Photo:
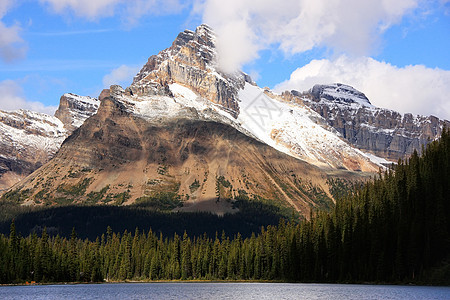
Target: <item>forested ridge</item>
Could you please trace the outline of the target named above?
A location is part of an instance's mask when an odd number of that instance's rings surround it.
[[[165,236],[149,231],[113,233],[110,227],[102,236],[94,240],[77,238],[75,229],[70,238],[50,237],[45,230],[41,236],[34,234],[21,238],[12,222],[9,236],[0,235],[0,282],[6,283],[30,281],[47,282],[122,280],[188,280],[192,279],[313,281],[320,282],[369,282],[450,284],[450,133],[444,129],[441,139],[430,143],[420,156],[415,152],[407,162],[400,161],[393,169],[382,173],[377,178],[340,200],[330,213],[318,212],[309,219],[297,223],[281,221],[277,226],[269,226],[245,239],[239,233],[230,238],[221,232],[216,237],[180,235]]]

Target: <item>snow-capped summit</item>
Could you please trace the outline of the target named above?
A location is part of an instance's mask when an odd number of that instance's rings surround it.
[[[141,70],[135,77],[132,84],[129,89],[133,95],[144,96],[166,94],[168,85],[175,83],[187,87],[201,97],[221,106],[228,112],[235,116],[239,115],[238,94],[238,90],[243,88],[246,81],[251,81],[249,76],[241,72],[237,72],[233,74],[226,74],[219,69],[217,63],[216,36],[208,25],[201,25],[194,31],[186,30],[178,35],[171,47],[161,51],[156,55],[151,56]]]
[[[444,126],[450,126],[450,121],[440,120],[433,116],[414,116],[408,113],[403,115],[395,111],[373,106],[364,94],[349,86],[337,84],[317,85],[308,91],[303,93],[292,91],[292,93],[302,99],[304,104],[319,114],[325,119],[327,124],[339,132],[341,136],[355,147],[361,150],[395,162],[399,159],[405,159],[416,150],[420,152],[423,146],[440,136]]]
[[[29,174],[51,158],[59,148],[66,136],[67,132],[63,124],[58,118],[41,113],[34,112],[26,110],[19,110],[15,111],[0,111],[0,190],[7,188]]]
[[[85,120],[89,117],[95,114],[98,109],[100,102],[97,98],[93,98],[88,96],[81,96],[70,93],[65,93],[60,99],[60,103],[58,108],[56,112],[55,111],[55,116],[63,122],[64,126],[70,133],[82,125]]]
[[[277,95],[256,86],[249,76],[242,72],[228,74],[221,71],[217,63],[216,36],[208,25],[201,25],[194,31],[186,30],[178,35],[172,46],[150,57],[147,63],[135,77],[132,85],[124,90],[114,87],[111,91],[123,104],[128,110],[139,116],[156,123],[175,118],[185,118],[216,121],[230,125],[242,132],[290,155],[321,167],[368,171],[376,171],[381,165],[339,137],[337,132],[327,125],[317,113],[299,104],[291,103],[281,95]],[[333,90],[331,86],[318,91],[339,99],[346,99],[350,96],[361,101],[365,100],[370,104],[363,94],[347,86],[336,85]]]
[[[361,92],[350,86],[343,84],[339,83],[335,83],[330,85],[315,85],[309,92],[312,96],[314,100],[319,101],[322,99],[339,103],[354,103],[359,104],[365,106],[372,106],[368,98]]]
[[[54,116],[27,110],[7,111],[0,111],[0,160],[0,190],[5,189],[9,187],[31,173],[54,156],[65,139],[89,117],[96,113],[100,102],[97,99],[73,94],[64,94],[60,100],[60,105]]]

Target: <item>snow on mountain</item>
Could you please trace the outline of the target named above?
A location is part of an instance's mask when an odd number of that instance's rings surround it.
[[[355,104],[367,107],[373,107],[368,98],[364,94],[350,86],[338,83],[327,85],[316,85],[308,92],[316,99],[325,99],[331,102],[338,103],[343,103],[348,104],[355,103]]]
[[[327,124],[339,132],[342,137],[354,146],[363,151],[395,162],[399,159],[405,159],[416,150],[420,152],[423,146],[439,137],[444,126],[450,126],[450,122],[433,116],[424,116],[408,114],[401,114],[391,110],[372,106],[364,94],[350,87],[340,84],[317,85],[307,92],[300,93],[296,91],[289,92],[304,104],[322,116]]]
[[[97,98],[93,98],[88,96],[81,96],[70,93],[66,93],[61,97],[60,101],[60,105],[55,113],[55,117],[59,118],[63,122],[66,129],[70,132],[81,126],[86,119],[96,113],[100,104],[100,102]]]
[[[54,116],[27,110],[7,111],[0,111],[0,190],[7,188],[35,170],[54,156],[59,149],[64,140],[89,117],[98,111],[99,101],[95,98],[79,96],[74,94],[66,94],[61,97],[60,105]]]
[[[25,110],[19,110],[10,112],[0,111],[0,190],[7,188],[29,174],[53,156],[67,136],[67,132],[63,124],[58,118],[44,114]]]
[[[370,158],[360,151],[350,146],[337,136],[336,132],[331,131],[315,121],[320,117],[317,113],[303,106],[288,102],[277,100],[275,95],[256,86],[246,83],[245,88],[238,93],[241,101],[241,113],[237,120],[241,125],[269,145],[281,151],[316,165],[324,167],[354,169],[372,171],[375,167],[369,162]]]
[[[1,147],[11,149],[11,151],[1,151],[10,156],[16,156],[24,151],[28,151],[40,149],[45,150],[50,156],[55,153],[66,136],[67,132],[63,124],[58,118],[41,113],[34,112],[26,110],[19,110],[10,112],[0,111],[0,131],[2,134],[2,138],[0,141]]]
[[[179,34],[172,46],[149,58],[148,62],[135,77],[132,85],[126,89],[121,97],[129,98],[125,102],[136,102],[130,108],[134,109],[136,114],[148,119],[160,120],[181,116],[219,121],[231,125],[246,134],[256,138],[280,151],[322,167],[341,168],[352,170],[375,171],[380,167],[377,159],[372,159],[339,137],[339,133],[331,128],[317,113],[306,107],[289,102],[280,95],[267,92],[256,86],[248,75],[241,72],[230,74],[222,73],[217,64],[217,52],[215,46],[216,36],[208,25],[201,25],[194,31],[187,30]],[[330,98],[372,106],[364,94],[348,86],[338,85],[321,89]]]

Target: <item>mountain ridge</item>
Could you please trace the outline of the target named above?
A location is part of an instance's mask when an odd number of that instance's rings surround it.
[[[140,202],[155,204],[159,197],[167,200],[172,210],[205,210],[221,214],[233,211],[233,200],[242,193],[254,198],[274,199],[282,205],[293,208],[308,218],[310,210],[328,208],[333,202],[329,181],[337,173],[350,178],[363,178],[366,172],[377,172],[387,161],[356,148],[314,104],[332,100],[343,107],[353,107],[357,111],[376,110],[365,95],[351,87],[341,84],[313,87],[309,92],[301,93],[295,91],[276,94],[269,90],[260,88],[243,72],[228,74],[221,72],[217,64],[216,38],[209,26],[201,25],[194,31],[187,30],[179,34],[172,46],[152,56],[135,77],[132,84],[125,89],[116,85],[102,91],[98,100],[67,94],[63,95],[57,114],[62,120],[58,123],[66,129],[75,130],[65,139],[55,157],[7,192],[3,199],[20,199],[21,203],[32,205],[50,205],[74,203],[107,204],[130,204]]]
[[[64,140],[68,136],[90,116],[94,114],[98,107],[98,101],[94,98],[72,94],[64,94],[60,100],[60,105],[54,116],[27,110],[7,111],[0,111],[0,131],[2,138],[0,141],[0,191],[8,188],[30,174],[53,157],[56,153]]]
[[[349,143],[360,149],[395,162],[399,159],[405,159],[416,150],[420,153],[425,145],[439,137],[444,127],[449,128],[450,124],[449,120],[441,120],[434,116],[424,116],[408,113],[402,114],[392,110],[376,107],[371,104],[365,95],[359,92],[360,106],[351,101],[339,101],[343,98],[330,97],[322,91],[340,87],[338,83],[334,85],[317,85],[308,91],[301,93],[292,90],[293,95],[300,97],[303,103],[321,115],[329,125],[336,129]],[[353,96],[350,100],[356,99]],[[364,103],[364,99],[368,100]]]
[[[284,206],[292,207],[307,218],[312,208],[323,209],[332,206],[332,199],[327,182],[328,176],[320,169],[307,163],[284,154],[261,142],[249,137],[230,126],[219,122],[190,119],[185,116],[178,116],[162,124],[151,122],[132,113],[120,97],[120,89],[114,86],[108,97],[104,91],[99,110],[69,137],[65,141],[54,158],[17,185],[5,195],[4,199],[26,198],[25,204],[39,204],[84,203],[127,204],[145,202],[153,203],[157,197],[165,197],[174,203],[182,202],[181,211],[209,211],[219,214],[233,211],[233,200],[242,193],[251,197],[261,197],[274,200]]]

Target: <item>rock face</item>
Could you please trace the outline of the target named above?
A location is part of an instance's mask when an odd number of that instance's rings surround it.
[[[317,100],[324,99],[334,103],[353,104],[360,104],[363,106],[371,106],[369,99],[361,92],[357,90],[350,86],[338,83],[331,85],[315,85],[309,92],[313,99]]]
[[[2,138],[0,140],[0,190],[5,190],[28,175],[41,166],[53,157],[66,137],[70,135],[74,129],[78,128],[86,119],[97,112],[99,101],[93,98],[79,96],[72,94],[65,94],[61,99],[60,105],[54,117],[45,114],[33,112],[26,110],[21,110],[9,112],[0,111],[0,134]]]
[[[186,30],[178,35],[171,47],[162,51],[157,55],[151,56],[148,61],[141,70],[135,77],[132,85],[130,88],[133,94],[144,95],[148,95],[152,89],[154,94],[160,94],[162,90],[167,90],[167,85],[175,83],[188,87],[198,94],[202,97],[220,105],[235,117],[239,114],[238,95],[238,90],[244,86],[246,80],[251,80],[248,76],[240,72],[233,74],[226,74],[220,71],[217,66],[216,37],[211,28],[206,25],[200,25],[195,32]]]
[[[64,125],[69,134],[73,132],[77,128],[81,126],[85,120],[97,112],[100,102],[98,99],[86,96],[81,96],[70,93],[65,93],[60,99],[60,103],[58,108],[55,113],[55,117],[57,117]]]
[[[189,211],[205,210],[220,214],[233,211],[232,201],[238,194],[272,199],[289,207],[293,207],[308,217],[311,208],[324,209],[332,203],[327,181],[328,177],[322,170],[307,163],[282,153],[267,145],[240,132],[231,126],[223,123],[192,118],[190,114],[173,114],[162,122],[143,117],[137,107],[143,103],[129,96],[117,86],[113,86],[107,96],[107,91],[102,92],[102,102],[97,114],[90,118],[65,141],[55,157],[4,196],[6,198],[19,195],[29,203],[43,204],[71,203],[127,204],[147,201],[153,197],[164,197],[183,201],[183,207],[178,210]],[[171,97],[163,100],[156,98],[153,104],[164,106]]]
[[[423,146],[439,137],[444,125],[449,126],[450,122],[446,120],[440,120],[433,116],[414,116],[408,113],[403,115],[394,111],[372,106],[364,94],[348,86],[339,84],[331,85],[316,85],[309,92],[300,93],[292,90],[292,94],[300,97],[304,103],[318,113],[349,142],[359,149],[393,161],[405,158],[412,154],[415,149],[420,152]]]

